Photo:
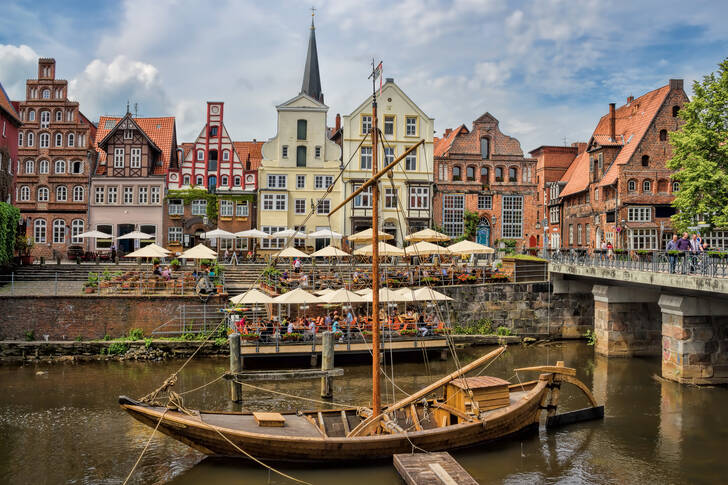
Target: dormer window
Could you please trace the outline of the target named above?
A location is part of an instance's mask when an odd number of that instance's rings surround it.
[[[124,130],[124,134],[123,138],[126,140],[130,140],[133,138],[132,134],[132,130],[130,130],[126,129],[128,130]]]
[[[649,165],[649,156],[647,155],[643,155],[641,159],[641,163],[642,167],[648,167]]]
[[[481,138],[480,142],[481,158],[484,159],[488,159],[490,154],[489,151],[489,139],[487,138]]]
[[[200,161],[204,161],[204,150],[199,149],[198,151],[197,149],[197,160]]]
[[[209,136],[212,137],[216,137],[218,134],[218,126],[211,126],[209,130]]]

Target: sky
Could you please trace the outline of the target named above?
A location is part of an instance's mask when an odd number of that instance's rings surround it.
[[[225,125],[234,140],[266,140],[276,135],[276,106],[300,93],[313,5],[321,77],[330,126],[337,113],[349,114],[372,92],[368,77],[372,58],[383,61],[384,77],[391,77],[417,105],[435,121],[436,136],[448,128],[471,122],[487,111],[500,120],[501,131],[520,140],[524,154],[539,146],[586,141],[610,102],[624,104],[629,95],[637,96],[668,83],[669,78],[682,78],[690,96],[692,82],[711,72],[728,53],[728,2],[694,0],[688,3],[666,0],[613,1],[577,0],[389,0],[229,1],[142,0],[57,2],[50,0],[4,0],[0,22],[0,80],[13,100],[23,99],[25,79],[37,77],[37,57],[55,57],[57,78],[69,79],[69,96],[80,102],[81,112],[96,122],[100,115],[124,115],[127,101],[137,104],[139,116],[176,116],[178,142],[195,140],[205,123],[205,101],[225,101]]]

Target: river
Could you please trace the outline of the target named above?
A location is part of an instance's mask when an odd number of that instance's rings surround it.
[[[607,407],[605,420],[574,425],[555,432],[542,429],[528,436],[480,448],[453,452],[457,460],[481,483],[723,483],[728,475],[728,388],[699,388],[679,385],[654,378],[661,372],[659,359],[606,359],[595,356],[592,347],[576,342],[530,347],[513,346],[487,369],[487,374],[517,381],[512,368],[565,361]],[[144,447],[151,431],[124,413],[115,402],[119,394],[140,397],[155,388],[182,364],[181,360],[157,363],[123,362],[13,366],[0,366],[0,482],[19,484],[31,483],[122,484]],[[153,440],[129,483],[215,484],[279,484],[291,482],[257,466],[238,461],[210,459],[158,433]],[[314,484],[381,485],[402,483],[391,463],[362,464],[358,466],[282,466],[282,471]],[[454,369],[453,360],[399,363],[394,366],[395,381],[406,391],[415,390]],[[361,405],[369,400],[369,366],[347,364],[344,377],[334,380],[334,401]],[[205,359],[191,362],[181,375],[176,391],[191,390],[224,373],[227,361]],[[226,383],[219,381],[187,396],[187,406],[209,409],[237,409],[228,400]],[[257,410],[311,408],[308,403],[245,388],[245,408]],[[318,399],[318,380],[255,384],[297,395]],[[562,387],[560,411],[586,406],[586,400],[574,387]],[[489,349],[481,348],[458,351],[464,363]],[[384,402],[392,401],[392,389],[384,385]]]

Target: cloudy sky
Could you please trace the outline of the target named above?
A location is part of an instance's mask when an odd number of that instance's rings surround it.
[[[226,125],[235,139],[266,139],[275,135],[275,106],[299,93],[306,51],[312,4],[317,8],[316,27],[322,83],[331,125],[336,113],[350,113],[370,92],[367,78],[371,57],[384,60],[385,77],[392,77],[425,112],[435,118],[436,133],[463,123],[468,124],[487,110],[500,120],[502,131],[519,139],[525,152],[541,145],[586,139],[610,102],[624,103],[628,95],[636,96],[667,83],[669,78],[684,78],[687,86],[712,70],[728,53],[728,2],[694,0],[689,3],[666,0],[610,1],[582,0],[374,0],[365,3],[351,0],[267,1],[225,1],[145,0],[56,2],[51,0],[4,0],[0,22],[0,80],[13,99],[22,99],[25,79],[36,76],[37,57],[55,57],[58,77],[70,80],[70,94],[89,118],[97,120],[101,114],[123,114],[127,99],[139,105],[140,116],[175,115],[179,141],[193,141],[204,123],[204,103],[208,100],[224,100]]]

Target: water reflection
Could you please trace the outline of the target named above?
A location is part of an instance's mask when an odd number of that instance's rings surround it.
[[[548,483],[559,482],[602,483],[723,483],[728,467],[723,456],[728,437],[728,390],[721,388],[702,389],[681,386],[652,378],[661,371],[659,359],[596,359],[592,348],[580,343],[560,343],[530,348],[513,347],[489,367],[486,373],[515,381],[533,376],[515,376],[512,368],[564,360],[593,391],[598,400],[607,404],[605,421],[584,423],[549,433],[545,430],[485,447],[454,452],[457,459],[480,483]],[[9,483],[122,483],[145,444],[151,430],[131,419],[115,404],[117,395],[144,396],[181,364],[177,362],[153,363],[116,362],[81,365],[0,367],[0,477]],[[213,483],[291,483],[261,468],[238,461],[210,459],[164,436],[155,437],[131,482],[195,484],[205,481]],[[330,466],[284,466],[285,472],[313,483],[401,484],[391,464],[385,462],[338,468]],[[428,368],[420,363],[398,363],[393,371],[398,385],[410,393],[454,369],[452,361],[430,361]],[[369,402],[369,366],[347,364],[344,378],[335,380],[334,401],[358,404]],[[195,360],[180,377],[177,391],[191,390],[225,372],[226,360]],[[188,406],[209,409],[240,409],[227,400],[228,392],[224,382],[218,382],[186,397]],[[312,404],[248,389],[244,390],[247,409],[309,409]],[[260,384],[267,387],[311,398],[318,398],[318,380]],[[563,386],[559,410],[576,409],[587,405],[586,399],[571,386]],[[403,396],[390,385],[383,387],[386,402]],[[490,349],[461,352],[461,360],[466,363]],[[48,374],[36,375],[37,370],[46,370]]]

